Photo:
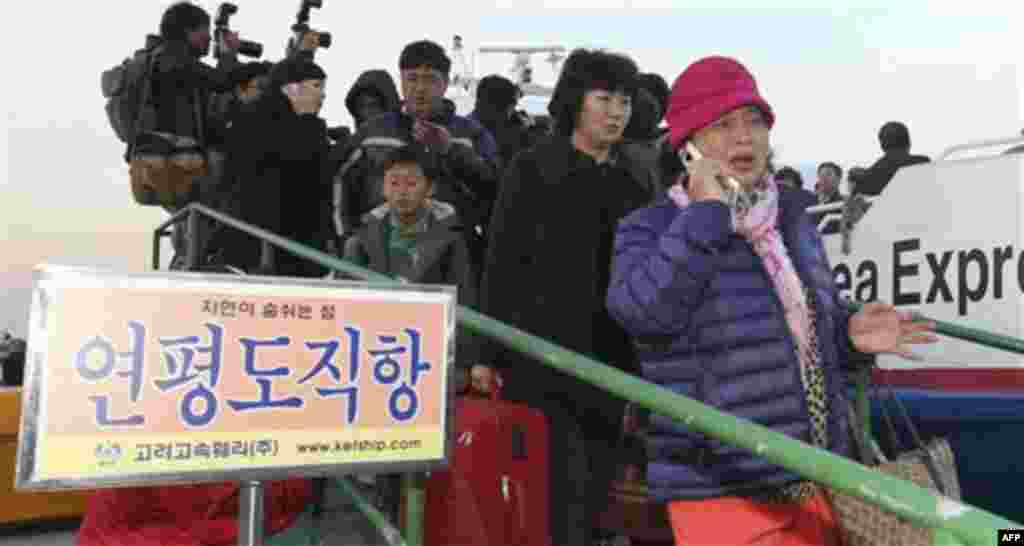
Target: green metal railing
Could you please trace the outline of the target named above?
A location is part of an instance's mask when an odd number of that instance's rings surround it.
[[[768,460],[825,486],[860,498],[923,527],[935,529],[934,544],[992,545],[997,529],[1020,528],[1024,526],[981,509],[945,498],[930,490],[880,472],[845,458],[806,444],[765,427],[730,415],[535,336],[460,305],[458,309],[458,323],[476,333],[489,337],[516,351],[650,410],[675,419],[690,428],[729,444],[747,449]],[[158,228],[154,238],[158,241],[169,225],[188,215],[190,228],[197,227],[199,214],[242,231],[282,250],[353,277],[374,282],[396,282],[387,276],[366,269],[194,203]],[[410,546],[422,546],[424,484],[422,475],[411,475],[402,482],[406,498],[406,543]],[[1024,353],[1024,343],[1005,336],[942,324],[939,332],[1003,349]],[[189,237],[196,238],[194,230]]]

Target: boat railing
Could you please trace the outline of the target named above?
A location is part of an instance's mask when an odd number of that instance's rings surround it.
[[[533,335],[460,305],[457,315],[459,325],[560,371],[659,414],[673,418],[686,427],[733,446],[741,447],[806,478],[833,490],[857,497],[924,528],[933,529],[933,544],[991,546],[999,529],[1024,528],[1024,524],[1014,522],[984,510],[943,496],[938,493],[797,440],[763,426],[728,414]],[[154,234],[154,265],[159,266],[158,245],[173,223],[187,222],[190,242],[187,262],[190,269],[199,266],[200,218],[241,231],[263,242],[264,255],[272,249],[286,252],[353,278],[376,282],[398,282],[391,278],[270,232],[199,204],[192,204],[178,212],[157,228]],[[425,486],[425,475],[411,473],[402,479],[405,510],[404,540],[396,542],[416,546],[423,545]],[[1024,341],[993,333],[959,328],[940,322],[939,334],[954,335],[1024,355]],[[362,502],[357,504],[385,532],[380,515]]]

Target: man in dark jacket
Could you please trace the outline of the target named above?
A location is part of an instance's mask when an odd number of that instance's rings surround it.
[[[624,151],[634,163],[650,172],[654,179],[657,192],[670,185],[674,169],[667,169],[665,160],[667,155],[671,156],[675,154],[667,145],[667,131],[659,126],[665,114],[661,85],[667,86],[661,78],[655,74],[640,74],[637,79],[638,89],[632,105],[632,114],[624,133],[625,142]]]
[[[360,227],[363,215],[385,202],[381,189],[383,161],[392,150],[414,142],[424,145],[437,159],[441,174],[435,185],[435,199],[453,205],[465,226],[474,256],[482,255],[482,234],[496,190],[498,160],[494,139],[479,123],[457,115],[445,107],[443,97],[448,85],[451,63],[441,46],[429,41],[420,41],[409,44],[403,49],[399,61],[402,94],[404,98],[403,111],[386,113],[364,123],[353,138],[352,152],[335,177],[334,221],[338,237],[344,239]]]
[[[160,24],[160,36],[163,41],[156,51],[151,78],[151,99],[156,115],[153,131],[192,139],[205,152],[210,174],[197,185],[189,201],[198,199],[203,188],[215,187],[222,175],[224,134],[223,120],[213,115],[210,107],[214,93],[229,93],[232,87],[231,72],[238,64],[235,55],[239,45],[238,35],[226,32],[224,46],[226,54],[222,55],[215,69],[200,61],[209,51],[211,40],[209,15],[203,8],[188,2],[180,2],[171,6],[163,13]],[[171,268],[182,267],[187,245],[184,224],[175,227],[172,237],[175,254]],[[170,213],[187,204],[183,202],[167,208]]]
[[[204,146],[216,146],[222,143],[224,134],[221,120],[214,119],[210,114],[211,95],[215,93],[228,93],[233,90],[231,72],[238,64],[234,54],[239,44],[237,34],[227,32],[225,44],[228,54],[221,56],[216,69],[205,64],[200,60],[209,53],[211,39],[209,14],[200,7],[188,2],[180,2],[169,7],[163,15],[160,25],[160,34],[164,41],[154,62],[152,81],[152,98],[156,112],[155,131],[193,138]]]
[[[508,79],[498,75],[490,75],[481,79],[477,86],[475,106],[470,118],[479,122],[489,131],[496,140],[502,164],[510,163],[523,149],[531,147],[532,141],[528,126],[523,122],[523,118],[517,114],[515,109],[522,92],[515,83]]]
[[[815,185],[815,199],[819,205],[841,202],[845,199],[839,189],[843,174],[842,168],[834,162],[827,161],[820,164],[817,169],[817,179]],[[821,232],[823,234],[833,234],[840,231],[840,222],[838,218],[829,221]],[[824,217],[826,213],[819,213],[811,216],[816,227]]]
[[[627,335],[609,316],[603,304],[609,281],[613,236],[617,222],[631,211],[650,202],[654,186],[650,178],[641,178],[619,146],[630,115],[637,68],[633,61],[623,56],[579,49],[568,57],[549,106],[557,133],[516,157],[504,172],[491,224],[481,299],[483,313],[575,351],[629,371],[634,371],[634,355]],[[570,546],[593,545],[600,538],[596,522],[606,505],[616,461],[616,447],[624,406],[621,400],[581,381],[503,348],[494,341],[482,344],[480,361],[498,367],[505,379],[504,396],[544,410],[550,424],[551,530],[553,544]]]
[[[900,168],[912,165],[929,162],[930,158],[920,155],[914,155],[910,153],[911,142],[908,129],[904,123],[894,121],[886,123],[881,127],[878,136],[884,155],[871,166],[864,177],[855,181],[854,192],[874,196],[879,195]]]
[[[305,59],[291,59],[275,66],[271,73],[270,87],[260,99],[247,107],[233,123],[230,131],[227,174],[240,188],[242,218],[246,221],[317,249],[326,250],[330,234],[330,174],[329,151],[325,122],[318,115],[325,97],[323,87],[326,75],[319,66]],[[321,276],[327,273],[321,267],[282,251],[276,251],[274,273],[287,276]],[[258,262],[260,252],[255,240],[243,235],[247,242],[228,246],[228,264],[251,270],[259,265],[263,272],[268,264]]]
[[[391,76],[386,70],[380,69],[366,70],[361,74],[346,96],[345,103],[347,108],[353,119],[357,129],[366,121],[388,112],[400,112],[401,104],[397,88]]]

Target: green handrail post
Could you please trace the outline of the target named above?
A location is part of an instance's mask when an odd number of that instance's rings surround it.
[[[390,546],[405,546],[412,543],[407,543],[402,537],[401,533],[388,521],[387,517],[378,511],[369,500],[366,499],[351,483],[348,478],[338,478],[337,482],[343,492],[356,506],[360,511],[376,528]]]
[[[558,370],[653,411],[675,419],[685,426],[730,445],[738,446],[824,486],[855,496],[919,525],[940,532],[935,540],[945,544],[991,545],[995,530],[1024,526],[983,510],[939,495],[935,492],[809,445],[763,426],[722,412],[660,386],[653,384],[459,305],[457,317],[459,324]],[[357,278],[394,284],[395,280],[199,205],[193,204],[190,208],[296,255]],[[1024,354],[1024,341],[997,334],[971,330],[940,322],[936,332]],[[422,506],[422,473],[405,477],[410,511]],[[422,514],[409,513],[407,539],[410,546],[422,546]]]
[[[933,546],[963,546],[964,544],[953,534],[942,529],[936,528],[932,528],[933,538],[932,542]]]
[[[405,533],[407,546],[423,546],[425,525],[425,475],[421,473],[407,473],[402,476],[402,488],[405,501]]]

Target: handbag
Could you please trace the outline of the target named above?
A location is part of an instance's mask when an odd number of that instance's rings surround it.
[[[880,471],[936,491],[948,498],[959,500],[961,496],[954,455],[949,442],[943,438],[935,438],[927,442],[923,441],[902,403],[895,395],[891,388],[887,388],[889,397],[902,416],[903,422],[915,445],[914,449],[902,452],[892,459],[888,459],[867,435],[864,429],[853,424],[860,421],[850,405],[850,426],[854,443],[862,463],[871,466]],[[898,546],[925,546],[933,544],[933,531],[929,528],[921,528],[899,516],[858,498],[835,490],[830,490],[830,495],[837,520],[844,538],[845,546],[889,545]],[[894,445],[899,443],[894,425],[884,402],[882,408],[882,418],[891,431]]]

